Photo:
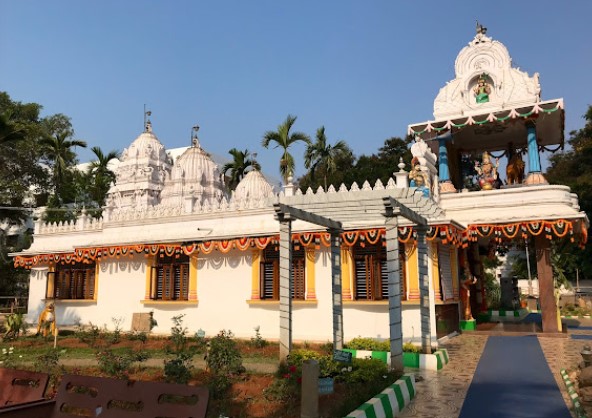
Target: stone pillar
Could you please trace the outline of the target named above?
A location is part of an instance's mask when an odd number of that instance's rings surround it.
[[[332,287],[332,301],[333,323],[333,346],[335,350],[343,350],[343,345],[344,334],[343,331],[343,316],[342,293],[341,262],[341,240],[339,231],[334,230],[330,230],[331,238],[331,265]]]
[[[291,297],[293,284],[292,271],[292,257],[291,234],[291,221],[288,214],[282,214],[280,217],[280,222],[279,281],[280,317],[280,361],[285,361],[290,353],[292,346],[292,299]]]
[[[404,367],[402,349],[403,344],[402,337],[402,315],[401,292],[401,268],[399,258],[398,223],[398,219],[396,216],[388,218],[385,226],[386,248],[386,257],[388,280],[389,323],[390,341],[391,371],[403,372]]]
[[[526,123],[529,169],[529,173],[524,182],[524,183],[529,185],[544,184],[548,184],[541,171],[540,157],[536,135],[536,125],[531,121]]]
[[[427,230],[426,226],[416,225],[417,235],[418,269],[419,279],[420,301],[421,329],[421,333],[422,347],[424,354],[431,354],[432,350],[431,331],[430,304],[430,288],[428,270],[428,253],[426,237]]]
[[[537,273],[539,284],[539,296],[542,318],[542,322],[543,332],[559,332],[557,317],[557,302],[555,296],[553,274],[551,263],[551,253],[550,242],[541,234],[535,237],[536,256],[537,264]]]
[[[400,157],[398,165],[399,169],[399,171],[394,173],[396,182],[396,188],[408,188],[409,186],[408,180],[409,176],[409,173],[404,170],[405,166],[405,164],[403,161],[402,157]]]
[[[304,361],[302,365],[301,399],[301,418],[319,418],[319,398],[318,387],[320,366],[317,360],[310,359]]]

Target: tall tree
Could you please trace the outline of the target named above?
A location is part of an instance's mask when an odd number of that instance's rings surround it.
[[[115,182],[116,176],[114,172],[110,170],[108,165],[111,160],[118,159],[120,155],[119,151],[113,150],[106,154],[100,148],[95,146],[90,149],[95,155],[96,159],[92,161],[88,170],[87,174],[90,178],[90,188],[89,193],[92,200],[97,204],[99,208],[104,206],[107,193],[108,193],[111,183]]]
[[[289,149],[294,143],[299,142],[310,143],[310,138],[305,134],[301,132],[290,132],[291,129],[297,118],[296,116],[288,115],[285,121],[277,127],[277,131],[267,131],[264,135],[262,142],[263,148],[268,148],[271,143],[275,143],[276,144],[274,148],[280,147],[283,151],[280,161],[280,173],[284,182],[287,183],[287,179],[289,175],[294,173],[295,164],[293,157],[289,152]]]
[[[44,124],[46,129],[47,134],[40,140],[40,144],[44,147],[44,153],[51,168],[55,202],[60,206],[66,202],[64,192],[67,177],[72,174],[71,170],[77,162],[73,147],[87,147],[86,141],[71,138],[75,135],[68,117],[58,114],[47,119]]]
[[[40,116],[41,106],[35,103],[24,103],[13,101],[6,92],[0,92],[0,231],[0,294],[9,295],[25,295],[28,282],[28,273],[23,269],[14,268],[13,261],[7,254],[11,252],[16,252],[26,248],[30,245],[30,233],[26,230],[24,222],[30,215],[30,211],[22,208],[35,206],[38,196],[44,194],[48,187],[47,174],[40,162],[41,153],[38,141],[41,136],[42,129]],[[19,227],[23,231],[22,235],[8,234],[9,229],[14,226]]]
[[[580,208],[587,213],[588,218],[592,218],[592,105],[588,109],[584,116],[585,124],[583,128],[570,132],[569,144],[572,148],[567,151],[553,155],[550,159],[551,165],[545,174],[550,184],[561,184],[569,186],[578,196]],[[588,279],[592,279],[592,246],[588,245],[583,249],[578,249],[572,244],[569,248],[565,248],[563,252],[576,254],[579,273]],[[574,277],[576,273],[568,271],[569,275]],[[592,228],[588,228],[588,237],[592,232]]]
[[[241,180],[248,172],[251,167],[260,171],[260,166],[258,162],[256,162],[253,155],[246,148],[243,152],[236,148],[232,148],[229,152],[233,158],[233,161],[225,164],[222,169],[222,173],[226,176],[228,171],[230,170],[228,186],[230,190],[234,190]]]
[[[334,145],[328,144],[324,126],[321,126],[316,133],[316,141],[313,143],[309,143],[305,152],[305,167],[310,170],[310,173],[313,180],[315,179],[315,174],[320,167],[324,168],[323,173],[324,189],[327,190],[327,177],[336,170],[338,157],[343,154],[351,151],[345,141],[341,140],[337,141]]]

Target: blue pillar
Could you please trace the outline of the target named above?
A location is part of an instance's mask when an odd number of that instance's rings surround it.
[[[447,153],[446,142],[452,138],[451,132],[447,132],[449,133],[437,137],[439,144],[439,151],[438,155],[439,165],[439,174],[438,172],[440,182],[449,181],[450,179]]]
[[[529,173],[540,173],[541,171],[540,157],[536,137],[536,126],[531,122],[527,122],[527,139],[528,151],[529,169]]]

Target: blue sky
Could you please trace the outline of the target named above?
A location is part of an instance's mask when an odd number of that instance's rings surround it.
[[[126,148],[142,130],[144,103],[152,112],[153,129],[167,149],[189,145],[191,127],[199,123],[201,144],[207,151],[227,157],[230,147],[256,152],[265,172],[278,176],[279,149],[261,149],[261,138],[266,130],[275,129],[289,113],[299,116],[294,129],[313,135],[322,124],[331,142],[343,138],[357,154],[373,153],[391,136],[405,136],[407,125],[433,118],[433,101],[440,88],[454,77],[454,61],[459,51],[474,37],[476,19],[489,29],[487,35],[506,44],[516,66],[530,73],[540,72],[543,100],[564,97],[566,108],[566,132],[583,127],[582,117],[592,100],[590,73],[592,66],[589,20],[592,15],[592,4],[589,0],[520,2],[510,1],[278,1],[206,1],[104,0],[97,2],[73,0],[33,1],[0,0],[0,90],[7,91],[15,101],[42,103],[45,114],[63,113],[71,117],[77,137],[106,151]],[[292,150],[298,164],[296,175],[304,174],[302,145]],[[79,150],[80,161],[91,159],[90,150]]]

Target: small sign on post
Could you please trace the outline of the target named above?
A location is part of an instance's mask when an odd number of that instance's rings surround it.
[[[346,351],[338,350],[334,350],[333,358],[335,361],[348,364],[352,362],[352,353]]]

